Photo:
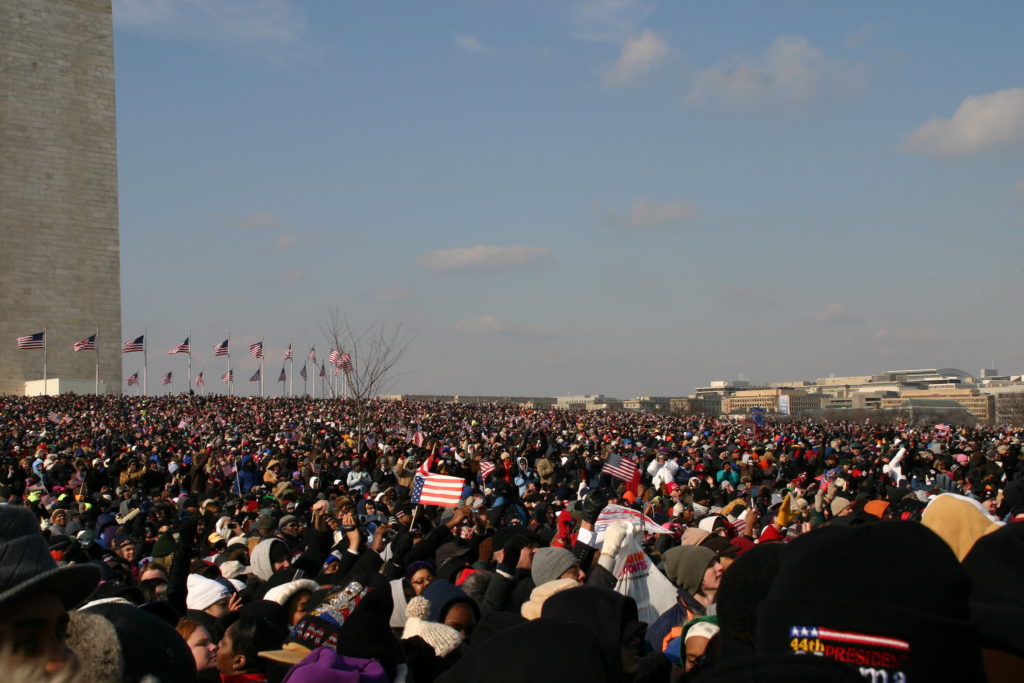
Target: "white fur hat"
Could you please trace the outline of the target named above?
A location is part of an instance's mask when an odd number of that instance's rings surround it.
[[[274,587],[266,592],[264,599],[284,606],[297,593],[304,590],[312,593],[319,588],[319,584],[315,581],[308,579],[299,579]]]

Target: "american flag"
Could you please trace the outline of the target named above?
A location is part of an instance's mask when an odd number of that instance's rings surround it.
[[[333,368],[333,376],[338,376],[340,373],[340,368],[336,366],[334,367]]]
[[[39,349],[45,348],[45,332],[40,332],[28,336],[18,337],[17,340],[17,348],[26,350]]]
[[[169,352],[169,354],[176,354],[181,353],[190,354],[190,340],[187,336],[183,343],[173,348]]]
[[[258,368],[250,378],[249,382],[255,382],[260,381],[260,371]]]
[[[302,380],[306,380],[308,377],[307,369],[305,364],[304,364],[299,374],[304,379]]]
[[[341,354],[337,349],[332,349],[329,355],[328,360],[332,365],[339,366],[342,358]]]
[[[201,371],[198,375],[194,380],[194,384],[197,386],[200,386],[204,384],[203,372]]]
[[[277,381],[280,382],[285,382],[286,380],[286,376],[285,369],[283,366],[282,368]]]
[[[292,347],[290,344],[286,351],[284,358],[285,361],[290,360],[293,358],[293,354]]]
[[[139,376],[138,378],[139,373],[135,372],[134,374],[127,378],[127,385],[129,386],[138,385]]]
[[[237,467],[233,462],[222,465],[222,470],[223,476],[228,477],[234,476],[237,471]]]
[[[338,366],[347,374],[353,371],[353,365],[351,357],[348,353],[342,353],[339,361]]]
[[[224,356],[229,355],[229,340],[225,339],[222,343],[214,346],[215,356]]]
[[[50,411],[47,416],[49,420],[55,424],[59,424],[61,420],[61,416],[57,413],[53,411]]]
[[[326,377],[326,372],[325,367],[326,369],[326,364],[320,366],[320,370],[319,375],[322,378]]]
[[[486,480],[495,469],[495,463],[485,460],[480,461],[480,473],[481,479]]]
[[[162,385],[168,385],[172,384],[172,372],[174,371],[170,371],[164,375],[163,374],[162,381]]]
[[[602,472],[627,482],[632,481],[638,472],[637,463],[627,456],[616,454],[610,454],[607,459],[602,469]]]
[[[258,359],[263,357],[263,341],[249,345],[249,352],[253,357]]]
[[[411,500],[413,504],[433,505],[445,507],[457,507],[462,497],[464,482],[463,478],[432,473],[425,476],[418,473],[415,477]]]
[[[131,340],[126,341],[123,346],[122,353],[141,352],[145,350],[144,343],[144,335]]]
[[[418,428],[412,437],[412,444],[418,448],[422,448],[425,441],[425,436],[421,429]]]
[[[317,357],[315,351],[315,347],[312,347],[307,357],[307,360],[312,360],[315,364],[317,360]]]
[[[233,370],[223,373],[221,378],[222,382],[227,383],[233,382]]]
[[[75,489],[81,486],[84,482],[84,476],[80,471],[76,471],[67,482],[67,488]]]
[[[431,470],[435,461],[436,457],[435,451],[432,451],[426,459],[419,466],[416,473],[417,475],[426,476],[431,474]]]
[[[95,342],[96,336],[95,334],[87,338],[73,344],[73,351],[75,352],[87,350],[96,350]]]

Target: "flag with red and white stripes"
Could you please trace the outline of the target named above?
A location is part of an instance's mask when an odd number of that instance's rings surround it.
[[[22,350],[45,349],[45,332],[40,332],[27,336],[17,337],[17,348]]]
[[[250,377],[250,382],[255,382],[260,381],[261,374],[259,369],[257,369],[254,374]]]
[[[328,357],[328,362],[335,366],[339,366],[341,361],[341,353],[336,349],[332,349]]]
[[[285,382],[286,380],[286,374],[285,369],[283,366],[282,368],[277,381],[280,382]]]
[[[202,370],[194,380],[194,384],[197,386],[200,386],[204,384],[204,379]]]
[[[308,377],[307,368],[305,363],[299,373],[303,380],[306,380]]]
[[[293,358],[293,354],[292,345],[289,345],[289,346],[286,351],[284,358],[285,361],[290,360]]]
[[[496,466],[493,462],[485,460],[481,460],[480,463],[480,475],[482,480],[486,480],[495,469]]]
[[[351,357],[347,352],[341,354],[339,359],[338,366],[347,374],[353,372],[353,365]]]
[[[315,350],[315,346],[313,347],[312,347],[307,357],[307,360],[312,360],[315,364],[317,360],[317,358]]]
[[[135,372],[134,374],[128,377],[127,381],[127,385],[130,386],[137,385],[139,380],[139,373]]]
[[[122,353],[141,352],[145,350],[144,335],[143,335],[131,340],[126,341],[123,346]]]
[[[233,382],[233,370],[223,373],[221,378],[222,382],[227,383]]]
[[[170,371],[164,375],[163,374],[162,381],[162,385],[168,385],[172,384],[172,372],[174,371]]]
[[[73,351],[75,352],[87,350],[95,350],[96,348],[95,342],[96,338],[95,334],[87,338],[73,344]]]
[[[453,476],[432,473],[425,476],[418,473],[414,478],[414,484],[411,499],[412,504],[434,505],[445,507],[457,507],[461,499],[465,483],[462,478]]]
[[[263,341],[249,345],[249,352],[254,358],[259,359],[263,357]]]
[[[229,355],[229,340],[225,339],[224,341],[214,347],[215,353],[215,357],[220,356],[225,356]]]
[[[169,350],[169,355],[177,354],[181,353],[190,354],[190,340],[187,336],[183,343]]]
[[[631,482],[638,472],[638,468],[636,462],[627,456],[616,454],[610,454],[607,459],[602,469],[602,472],[627,482]]]

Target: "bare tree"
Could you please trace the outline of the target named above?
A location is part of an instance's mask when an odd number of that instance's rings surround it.
[[[359,330],[354,328],[338,307],[328,309],[328,316],[321,329],[336,350],[341,354],[348,354],[350,367],[347,363],[342,367],[346,392],[352,399],[362,402],[381,395],[397,378],[396,369],[412,341],[412,337],[404,331],[400,322],[392,326],[381,322]]]

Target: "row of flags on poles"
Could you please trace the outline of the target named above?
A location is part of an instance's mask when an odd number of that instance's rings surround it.
[[[45,331],[16,338],[17,348],[22,350],[45,349]],[[328,357],[328,362],[347,373],[354,370],[351,355],[333,348]],[[145,351],[145,334],[125,341],[122,347],[122,354]],[[96,333],[73,344],[73,351],[96,350]],[[190,338],[186,337],[182,343],[170,349],[167,354],[191,354]],[[215,356],[230,356],[230,339],[226,339],[213,347]],[[258,359],[264,358],[263,341],[248,345],[249,354]],[[293,348],[290,344],[283,357],[285,361],[293,359]],[[314,345],[306,358],[316,363],[317,358]]]
[[[355,368],[350,354],[333,348],[326,359],[333,367],[333,375],[338,376],[340,372],[351,373]],[[16,338],[17,348],[23,350],[46,349],[46,334],[45,331]],[[146,334],[124,341],[122,348],[122,354],[146,351]],[[73,344],[73,352],[96,350],[96,333]],[[230,337],[214,346],[214,357],[230,356]],[[186,337],[182,343],[169,349],[168,354],[191,354],[190,337]],[[249,353],[254,359],[264,359],[264,342],[260,341],[248,346]],[[229,370],[220,377],[224,383],[232,383],[234,379],[233,371]],[[137,372],[127,378],[128,387],[139,383],[139,373]],[[162,381],[163,385],[171,385],[173,381],[173,370],[163,376]],[[310,350],[306,359],[316,364],[317,357],[314,345]],[[293,348],[290,343],[284,355],[284,361],[293,360]],[[204,373],[200,372],[193,382],[197,386],[204,385]],[[261,381],[261,370],[257,369],[249,381],[256,382]],[[277,381],[284,382],[288,379],[283,365]],[[304,364],[299,374],[304,380],[308,379],[308,372]],[[327,377],[326,364],[320,367],[319,377]]]

